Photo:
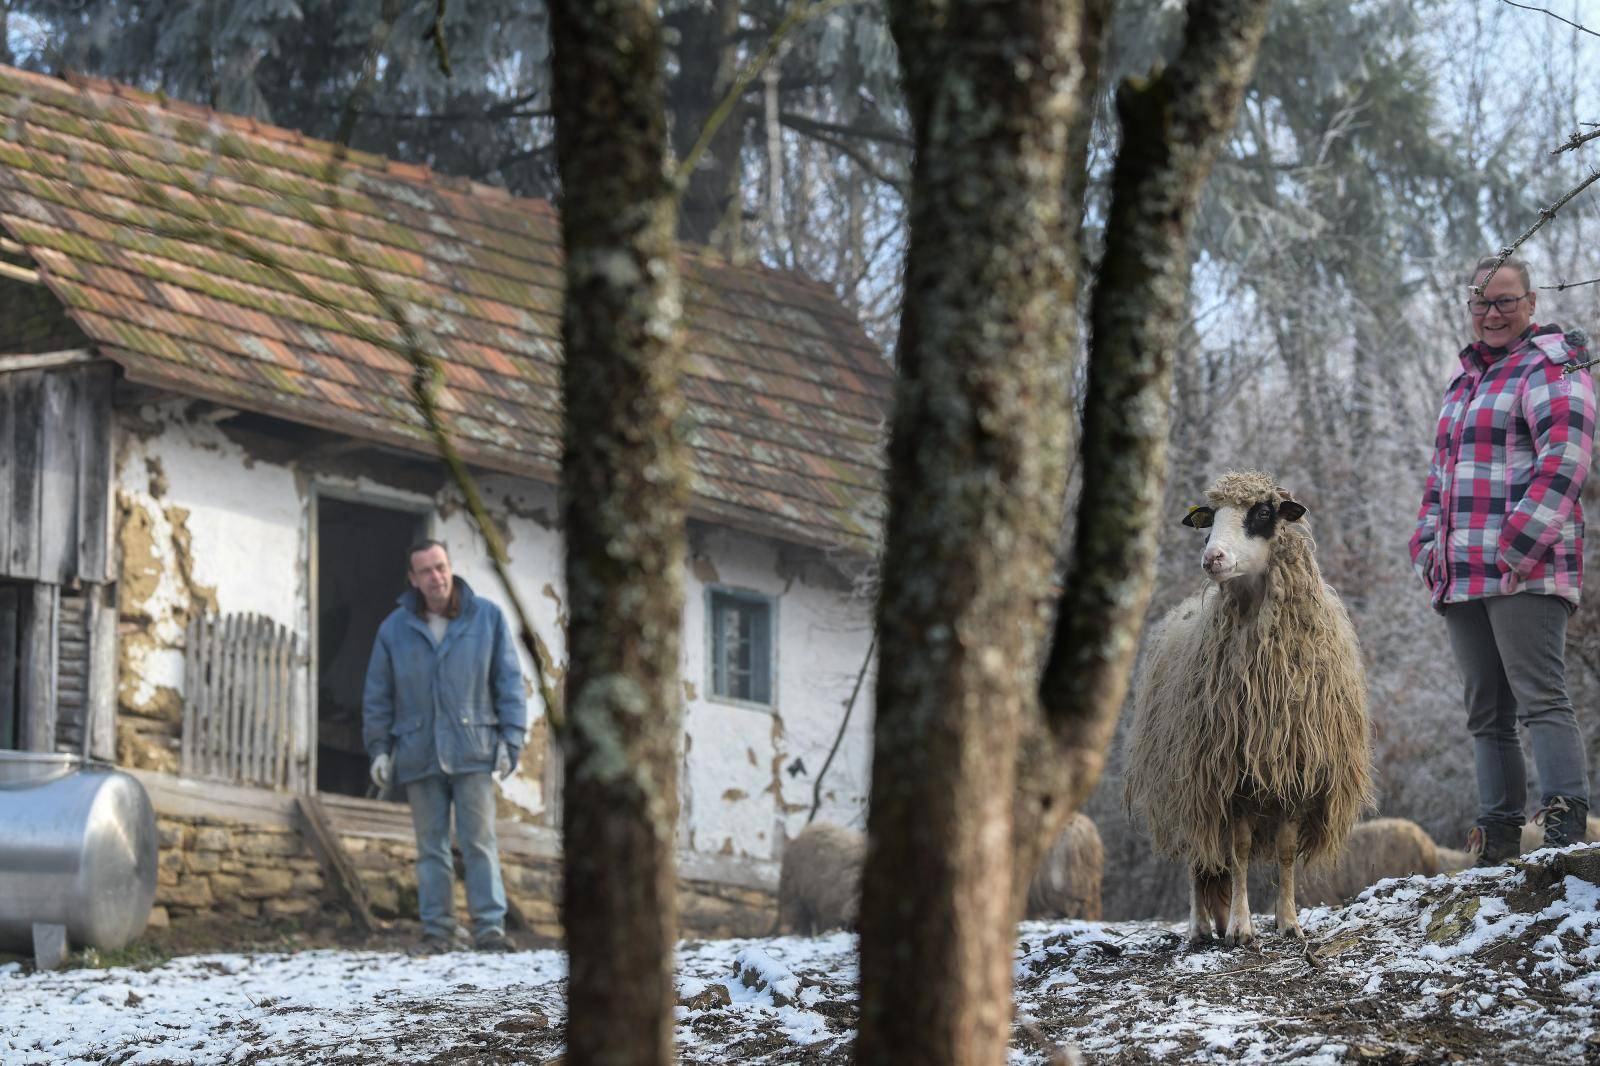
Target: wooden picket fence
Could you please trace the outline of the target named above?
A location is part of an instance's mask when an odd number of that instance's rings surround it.
[[[291,745],[296,676],[304,654],[298,635],[261,615],[196,616],[188,625],[185,664],[185,698],[181,747],[182,770],[185,775],[279,788],[287,788],[293,768]]]

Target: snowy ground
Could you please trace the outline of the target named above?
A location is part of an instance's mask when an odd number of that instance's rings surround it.
[[[1030,923],[1021,927],[1016,967],[1018,1016],[1012,1062],[1046,1064],[1061,1047],[1077,1048],[1090,1063],[1199,1062],[1337,1063],[1482,1062],[1553,1063],[1600,1060],[1600,848],[1558,855],[1547,851],[1512,869],[1382,882],[1346,909],[1302,911],[1308,948],[1266,934],[1256,949],[1187,948],[1177,927],[1159,923]],[[294,953],[187,955],[151,969],[79,969],[33,975],[16,963],[0,968],[0,1065],[50,1063],[545,1063],[560,1056],[564,961],[557,951],[413,958],[390,952],[313,950]],[[854,1022],[855,938],[843,933],[827,937],[684,943],[680,953],[677,1041],[684,1063],[846,1063]]]

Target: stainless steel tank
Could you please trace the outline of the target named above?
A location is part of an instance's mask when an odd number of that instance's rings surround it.
[[[158,838],[154,810],[142,785],[134,777],[113,769],[86,766],[79,756],[0,751],[0,948],[21,953],[32,952],[32,928],[35,923],[64,925],[71,944],[115,951],[140,934],[148,921],[157,886]]]

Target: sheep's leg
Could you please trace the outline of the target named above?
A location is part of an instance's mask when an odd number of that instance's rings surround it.
[[[1298,921],[1295,897],[1295,865],[1298,848],[1298,818],[1285,818],[1279,825],[1275,839],[1275,850],[1278,867],[1278,885],[1275,912],[1277,932],[1286,935],[1291,935],[1303,941],[1306,937]]]
[[[1239,815],[1232,827],[1232,851],[1229,872],[1231,883],[1231,893],[1225,940],[1229,946],[1243,946],[1253,942],[1254,934],[1248,898],[1247,875],[1253,840],[1253,819],[1247,815]]]
[[[1191,910],[1187,941],[1192,945],[1205,941],[1214,934],[1219,936],[1223,933],[1225,922],[1224,895],[1226,891],[1227,874],[1203,870],[1198,864],[1191,864],[1190,870],[1191,890]]]

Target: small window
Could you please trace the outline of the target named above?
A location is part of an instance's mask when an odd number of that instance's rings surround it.
[[[711,634],[712,696],[766,705],[772,705],[772,631],[773,603],[769,600],[754,594],[713,590],[709,593]]]

